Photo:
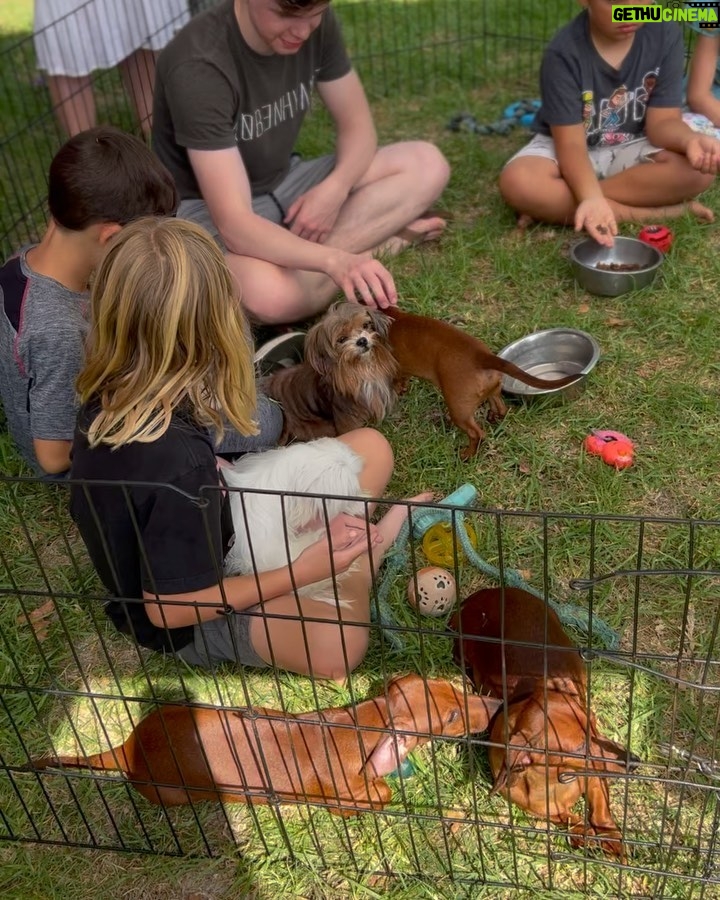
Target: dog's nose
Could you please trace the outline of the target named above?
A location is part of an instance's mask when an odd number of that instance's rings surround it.
[[[356,344],[357,347],[364,349],[368,348],[369,344],[367,337],[362,336],[357,339]]]

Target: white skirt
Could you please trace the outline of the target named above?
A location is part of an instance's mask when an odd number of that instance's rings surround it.
[[[36,0],[34,18],[34,41],[39,67],[51,75],[82,76],[90,74],[93,70],[112,68],[140,48],[160,51],[189,19],[188,0]]]

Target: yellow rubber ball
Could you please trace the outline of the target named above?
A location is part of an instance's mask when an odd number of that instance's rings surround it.
[[[438,566],[453,567],[455,562],[455,555],[453,543],[453,529],[449,522],[439,522],[429,528],[423,537],[422,544],[423,552],[428,561]],[[477,538],[474,528],[468,523],[464,523],[465,532],[473,549],[477,550]],[[462,559],[465,555],[459,536],[456,536],[458,559]]]

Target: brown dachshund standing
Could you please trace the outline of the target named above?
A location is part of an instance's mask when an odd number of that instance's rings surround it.
[[[604,773],[627,772],[630,763],[638,761],[621,746],[599,734],[593,713],[587,708],[587,687],[585,667],[577,647],[568,639],[554,610],[534,595],[516,588],[478,590],[465,601],[451,624],[461,634],[455,645],[456,660],[468,670],[476,689],[508,700],[491,724],[489,758],[494,781],[493,792],[500,792],[531,815],[570,829],[572,846],[599,846],[606,854],[626,858],[622,837],[610,809],[607,777],[584,777],[581,773],[589,770]],[[587,803],[587,820],[571,810],[583,794]],[[579,773],[565,782],[560,775],[572,776],[573,770]]]
[[[386,694],[352,706],[291,715],[259,707],[236,712],[217,708],[172,706],[158,707],[140,721],[123,745],[96,755],[48,757],[34,760],[28,768],[34,770],[52,767],[121,770],[138,791],[152,803],[173,806],[204,800],[231,802],[264,803],[272,799],[318,803],[341,815],[352,815],[364,809],[381,809],[391,800],[391,791],[383,777],[397,768],[411,750],[437,735],[457,736],[484,731],[502,702],[493,698],[465,695],[447,682],[407,675],[390,681]]]
[[[452,325],[432,318],[410,314],[392,307],[382,311],[392,319],[389,335],[393,353],[400,366],[400,379],[414,376],[432,382],[442,393],[453,423],[468,434],[469,444],[459,454],[465,462],[473,457],[486,434],[475,419],[476,411],[487,400],[489,407],[487,418],[490,422],[500,421],[507,414],[507,408],[501,397],[502,374],[506,374],[538,389],[559,388],[577,380],[580,374],[572,374],[560,379],[548,380],[532,376],[512,363],[493,354],[483,342]]]

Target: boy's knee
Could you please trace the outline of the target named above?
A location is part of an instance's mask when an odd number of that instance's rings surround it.
[[[413,142],[413,151],[414,167],[421,175],[420,184],[429,186],[438,193],[443,190],[449,180],[451,171],[449,163],[438,147],[426,141]]]
[[[522,166],[511,163],[501,170],[498,182],[499,191],[506,203],[513,207],[517,207],[521,205],[526,191],[526,181],[525,174]]]
[[[300,321],[321,311],[323,307],[317,299],[313,298],[312,302],[307,300],[297,282],[285,270],[262,261],[252,260],[227,253],[226,259],[239,289],[240,301],[244,311],[251,321],[269,325],[277,325]]]
[[[672,167],[667,169],[667,176],[668,182],[674,184],[680,182],[685,186],[686,199],[690,199],[707,190],[715,181],[715,175],[703,173],[693,168],[685,155],[674,151],[662,150],[653,156],[652,163]]]
[[[716,176],[712,174],[706,174],[695,171],[695,183],[693,195],[695,197],[711,187],[715,181]]]
[[[424,172],[431,174],[442,189],[446,186],[449,180],[451,172],[450,164],[438,147],[431,143],[423,142],[426,156]]]

